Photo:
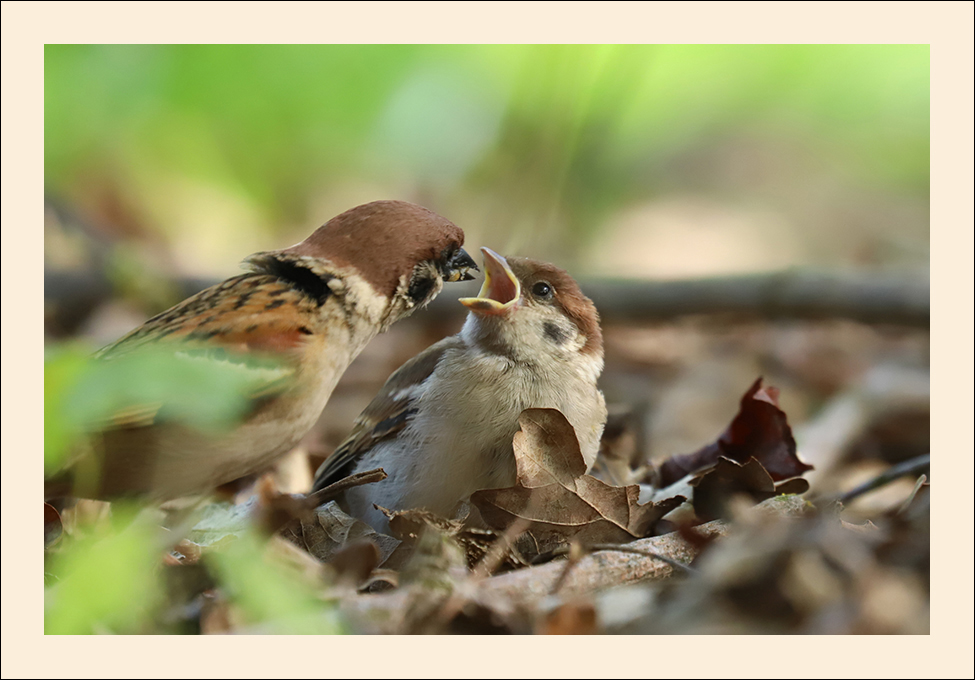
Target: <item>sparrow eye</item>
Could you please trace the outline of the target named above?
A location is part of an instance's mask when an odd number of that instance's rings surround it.
[[[534,297],[545,300],[549,299],[554,295],[554,290],[548,282],[543,281],[539,281],[532,286],[532,293]]]

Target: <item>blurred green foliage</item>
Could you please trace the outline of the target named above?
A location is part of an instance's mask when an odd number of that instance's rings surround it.
[[[197,205],[188,216],[178,210],[191,202],[186,181],[205,186],[243,206],[237,213],[225,206],[228,234],[247,234],[246,213],[263,232],[321,223],[322,205],[346,207],[357,191],[415,199],[496,234],[532,230],[572,253],[590,241],[608,215],[636,201],[707,180],[680,173],[680,161],[730,138],[762,138],[788,154],[796,152],[785,141],[796,142],[847,183],[927,198],[929,141],[929,47],[922,45],[49,45],[45,48],[45,158],[47,191],[89,205],[109,187],[138,219],[154,229],[180,230],[208,216]]]
[[[249,406],[249,396],[279,375],[276,364],[269,358],[258,368],[252,365],[247,371],[237,363],[178,356],[170,350],[149,346],[109,360],[92,359],[85,346],[59,345],[48,348],[45,359],[45,473],[49,475],[59,469],[70,454],[72,444],[85,432],[96,430],[121,414],[146,411],[151,415],[162,409],[164,418],[183,421],[196,428],[220,430],[237,422]]]
[[[58,472],[83,443],[84,435],[120,413],[163,404],[166,419],[177,419],[199,428],[223,428],[237,422],[248,406],[248,395],[270,375],[276,375],[276,365],[269,362],[262,371],[245,371],[232,362],[184,359],[162,349],[142,349],[108,360],[93,359],[85,346],[63,345],[49,348],[45,361],[45,476]],[[45,630],[46,634],[145,633],[171,632],[159,612],[180,608],[179,594],[167,592],[163,563],[167,542],[177,540],[158,526],[159,516],[141,512],[138,503],[112,502],[112,522],[76,527],[46,553]],[[248,625],[260,626],[265,632],[343,633],[333,607],[324,603],[311,585],[280,559],[265,551],[263,540],[251,529],[243,532],[224,531],[223,540],[206,555],[206,565],[228,600],[238,606]]]
[[[44,372],[44,464],[45,476],[51,475],[63,466],[73,445],[83,429],[83,423],[76,412],[69,404],[84,374],[89,361],[87,352],[83,349],[66,346],[60,346],[46,350]]]
[[[211,554],[218,578],[230,598],[237,603],[251,624],[266,624],[261,632],[289,634],[340,634],[346,632],[335,607],[322,601],[310,586],[291,573],[287,565],[264,549],[264,539],[252,530],[239,537],[223,550],[216,551]]]
[[[69,546],[55,551],[46,567],[48,581],[53,583],[45,588],[45,611],[44,628],[46,634],[72,634],[152,632],[150,622],[161,602],[162,591],[158,573],[162,558],[161,541],[157,540],[159,531],[144,517],[137,517],[135,507],[114,504],[115,527],[125,526],[124,530],[115,530],[111,525],[102,527],[97,532],[70,542]]]

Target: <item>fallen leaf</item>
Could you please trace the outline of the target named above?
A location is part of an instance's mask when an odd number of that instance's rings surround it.
[[[367,524],[351,517],[341,510],[334,500],[316,508],[311,518],[299,518],[282,528],[281,535],[324,562],[328,562],[352,542],[367,541],[374,543],[379,553],[381,564],[401,542],[397,538],[376,532]]]
[[[814,467],[799,460],[796,451],[796,444],[785,414],[778,406],[778,389],[772,386],[762,388],[762,378],[758,378],[740,400],[740,409],[724,433],[714,442],[693,453],[675,456],[665,461],[658,470],[658,487],[666,487],[688,474],[715,464],[722,457],[744,464],[754,457],[776,482],[799,476]]]
[[[690,480],[690,484],[693,488],[693,502],[695,513],[700,522],[728,516],[728,503],[735,495],[747,495],[755,504],[777,495],[787,493],[804,493],[809,487],[807,482],[799,477],[777,484],[769,473],[757,459],[751,457],[744,465],[722,456],[713,467]]]
[[[513,446],[517,469],[517,481],[514,487],[476,491],[470,499],[489,527],[501,530],[519,518],[528,521],[530,533],[542,552],[564,543],[571,537],[590,543],[623,542],[648,535],[658,519],[684,501],[680,496],[657,503],[639,504],[639,486],[614,487],[586,474],[586,467],[574,430],[562,413],[554,409],[527,409],[519,417],[520,430],[514,435]]]

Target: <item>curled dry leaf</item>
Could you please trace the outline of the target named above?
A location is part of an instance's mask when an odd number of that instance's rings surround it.
[[[400,543],[397,539],[377,532],[364,522],[349,516],[340,509],[334,500],[316,508],[311,518],[299,518],[282,529],[281,535],[324,562],[328,562],[344,548],[353,542],[368,541],[374,543],[379,553],[379,563],[383,562]]]
[[[749,458],[746,463],[741,464],[722,456],[712,468],[700,474],[690,481],[693,490],[693,507],[698,520],[704,521],[728,516],[727,506],[732,497],[739,495],[745,495],[751,498],[756,504],[776,495],[788,493],[801,494],[808,490],[809,486],[805,479],[798,478],[776,483],[768,471],[754,458]]]
[[[739,411],[723,434],[714,442],[693,453],[675,456],[665,461],[658,469],[657,487],[666,487],[688,474],[716,464],[721,456],[745,465],[754,457],[768,473],[773,481],[777,482],[799,476],[813,467],[797,458],[796,444],[785,414],[778,406],[778,389],[772,386],[762,387],[762,378],[758,378],[742,397]]]
[[[542,552],[565,543],[571,537],[586,543],[624,542],[649,535],[658,519],[684,501],[684,497],[677,497],[657,503],[639,504],[639,486],[614,487],[586,474],[586,466],[574,430],[562,413],[554,409],[527,409],[519,417],[520,431],[514,435],[513,446],[517,469],[517,481],[514,487],[476,491],[470,498],[488,526],[501,530],[519,518],[529,521],[529,531]]]

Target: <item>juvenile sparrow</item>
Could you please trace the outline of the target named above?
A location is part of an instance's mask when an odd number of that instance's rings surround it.
[[[246,417],[228,433],[208,434],[167,418],[165,404],[135,405],[131,415],[96,435],[92,453],[46,486],[46,495],[75,495],[106,500],[125,495],[144,495],[159,500],[200,493],[265,467],[295,446],[316,421],[341,375],[372,337],[435,298],[445,281],[471,280],[475,263],[462,248],[464,232],[446,219],[422,207],[401,201],[378,201],[353,208],[331,219],[302,242],[282,250],[257,253],[244,260],[250,272],[229,279],[189,298],[153,318],[95,355],[100,361],[111,361],[144,348],[162,348],[188,360],[230,362],[252,372],[267,371],[257,360],[270,355],[278,361],[263,390],[255,394]]]
[[[314,491],[348,475],[380,467],[389,475],[382,481],[349,489],[341,500],[350,513],[383,532],[389,527],[385,516],[374,504],[393,510],[421,508],[449,517],[457,504],[478,489],[512,486],[517,479],[512,443],[520,414],[525,408],[546,407],[559,409],[574,427],[588,468],[594,463],[607,414],[604,398],[596,384],[603,367],[602,337],[596,308],[566,272],[547,263],[521,258],[505,258],[483,247],[485,281],[477,297],[459,300],[471,310],[460,332],[429,347],[395,371],[357,420],[351,434],[317,470]]]

